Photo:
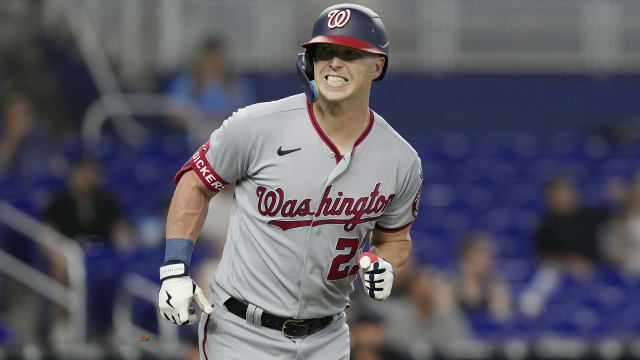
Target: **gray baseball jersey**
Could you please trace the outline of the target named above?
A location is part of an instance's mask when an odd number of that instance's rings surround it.
[[[311,106],[302,93],[281,100],[249,106],[236,112],[211,134],[209,141],[199,148],[182,170],[176,176],[176,183],[184,172],[192,169],[209,189],[217,192],[229,183],[235,183],[235,211],[230,221],[227,242],[214,280],[228,295],[255,305],[277,316],[305,319],[337,314],[346,308],[358,268],[357,259],[363,249],[369,232],[375,228],[390,232],[407,228],[416,218],[422,177],[420,160],[414,149],[395,132],[383,118],[371,111],[368,126],[357,140],[351,154],[341,154],[317,123]],[[215,210],[208,216],[216,216]]]

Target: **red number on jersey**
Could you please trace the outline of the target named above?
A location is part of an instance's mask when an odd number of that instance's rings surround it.
[[[336,250],[340,250],[349,249],[349,253],[338,255],[333,259],[327,279],[330,280],[337,280],[345,278],[348,276],[356,274],[358,270],[358,265],[349,266],[357,251],[360,242],[358,238],[339,238],[336,246]]]

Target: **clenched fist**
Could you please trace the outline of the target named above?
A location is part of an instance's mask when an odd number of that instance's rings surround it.
[[[195,310],[191,305],[192,301],[196,302],[202,311],[208,314],[212,312],[212,307],[204,295],[202,291],[191,278],[188,274],[188,270],[187,265],[181,263],[165,265],[160,268],[160,276],[162,281],[162,285],[159,294],[159,308],[161,313],[167,320],[179,325],[189,325],[197,322]],[[174,274],[182,274],[177,276]]]
[[[382,258],[380,258],[374,254],[369,252],[364,252],[359,256],[358,261],[360,268],[360,276],[366,292],[372,298],[379,301],[385,300],[390,294],[395,273],[393,267],[389,262]]]

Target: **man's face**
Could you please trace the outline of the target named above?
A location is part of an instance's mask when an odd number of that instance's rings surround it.
[[[200,61],[201,61],[202,72],[207,76],[216,75],[224,75],[225,69],[224,53],[218,49],[210,49],[203,53]]]
[[[548,205],[551,211],[555,213],[565,213],[570,212],[576,209],[578,204],[578,195],[572,183],[568,182],[559,182],[551,187],[548,191],[547,198]]]
[[[471,272],[475,274],[485,274],[489,272],[493,264],[493,253],[491,248],[487,245],[480,243],[475,243],[467,252],[464,256],[463,260],[465,264],[467,269]]]
[[[384,64],[384,58],[380,56],[355,49],[333,44],[319,44],[315,50],[314,55],[314,78],[318,86],[320,94],[326,99],[330,101],[340,101],[370,91],[371,81],[380,75]]]
[[[72,169],[69,181],[70,187],[73,192],[77,194],[88,194],[98,185],[99,181],[99,175],[96,168],[94,166],[87,164],[81,164],[76,166]]]

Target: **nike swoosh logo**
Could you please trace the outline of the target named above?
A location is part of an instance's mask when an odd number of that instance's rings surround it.
[[[282,146],[280,146],[277,151],[277,153],[280,157],[281,156],[300,150],[302,149],[300,148],[293,149],[287,150],[282,150]]]

